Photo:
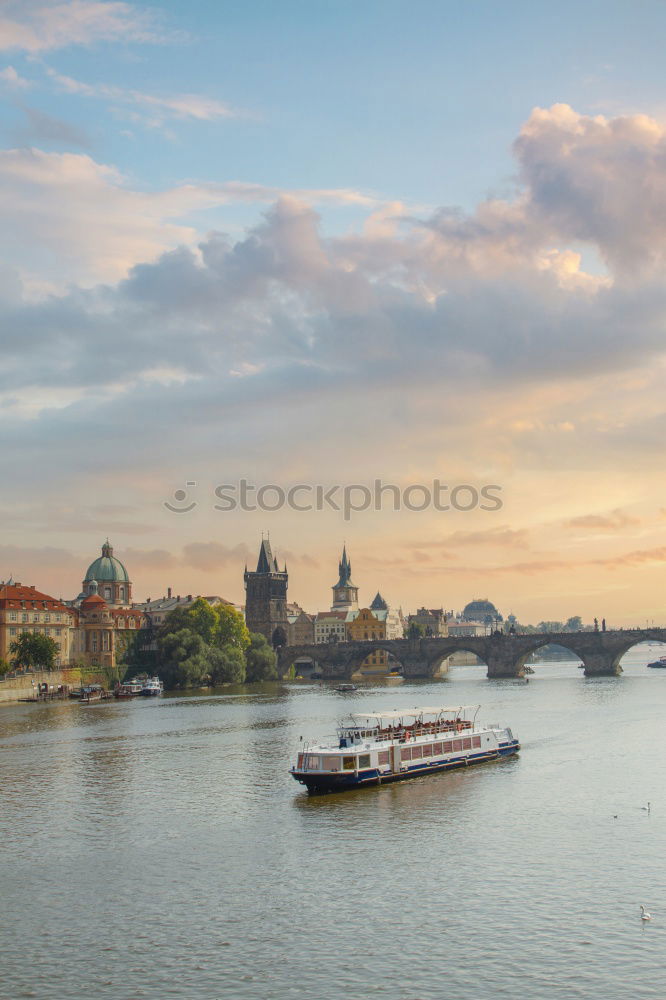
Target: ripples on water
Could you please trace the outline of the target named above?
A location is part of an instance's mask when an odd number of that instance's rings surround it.
[[[212,696],[94,705],[11,706],[0,709],[2,956],[0,997],[72,1000],[320,998],[324,1000],[384,997],[388,1000],[478,1000],[486,997],[606,1000],[628,996],[663,1000],[666,909],[663,870],[666,835],[662,728],[666,703],[666,672],[646,670],[646,651],[630,653],[623,678],[585,680],[572,663],[539,665],[530,682],[487,682],[480,667],[457,668],[446,682],[368,689],[346,696],[323,687],[278,685]],[[482,718],[511,725],[524,743],[521,757],[477,768],[336,796],[309,798],[286,772],[301,736],[322,736],[345,711],[435,703],[483,703]],[[647,927],[638,919],[640,902],[654,915]]]

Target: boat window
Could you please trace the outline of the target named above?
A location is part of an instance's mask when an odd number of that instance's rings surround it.
[[[453,741],[453,749],[454,751],[458,751],[462,750],[462,739],[458,739]]]
[[[322,759],[322,769],[329,771],[335,771],[339,770],[340,766],[340,757],[337,755],[333,755],[329,756],[324,756]]]
[[[370,768],[370,755],[368,754],[366,755],[359,755],[359,768]]]
[[[320,765],[320,759],[319,755],[315,755],[309,754],[307,757],[307,768],[311,770],[319,769]]]
[[[480,736],[474,736],[472,739],[472,746],[475,747],[480,747],[481,745],[481,740]]]
[[[418,746],[412,746],[412,759],[416,759],[422,757],[422,747]]]
[[[463,749],[467,750],[472,748],[472,742],[471,738],[466,738],[462,741],[463,745]]]
[[[403,748],[401,751],[401,760],[406,761],[411,760],[412,753],[410,748]]]
[[[385,765],[389,763],[389,751],[380,751],[378,754],[378,765]]]
[[[355,770],[356,766],[356,756],[344,756],[343,759],[343,770]]]
[[[451,741],[448,741],[443,744],[443,752],[445,753],[449,753],[453,750],[453,746]]]
[[[426,757],[432,756],[433,750],[433,749],[432,745],[425,745],[423,748],[423,756]]]
[[[434,755],[438,755],[442,753],[443,751],[443,744],[441,743],[435,743],[433,746],[433,753]]]

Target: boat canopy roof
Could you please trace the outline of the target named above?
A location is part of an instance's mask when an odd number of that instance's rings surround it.
[[[457,716],[466,711],[477,710],[480,706],[476,705],[458,706],[424,707],[415,707],[411,709],[393,710],[385,710],[380,712],[358,713],[352,713],[351,718],[355,723],[372,721],[376,722],[398,720],[409,718],[418,719],[426,715],[432,715],[436,716],[447,715]]]

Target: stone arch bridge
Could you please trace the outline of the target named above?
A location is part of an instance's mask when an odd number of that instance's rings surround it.
[[[400,663],[405,678],[432,678],[448,670],[447,658],[455,652],[464,651],[474,654],[487,664],[487,678],[514,678],[523,676],[525,664],[531,653],[546,645],[555,644],[565,647],[582,660],[586,676],[620,675],[620,659],[633,646],[645,641],[666,642],[666,628],[650,628],[592,632],[532,634],[498,634],[483,636],[377,640],[286,646],[278,649],[278,669],[281,676],[285,676],[295,661],[309,659],[316,663],[324,678],[348,680],[359,668],[364,659],[376,650],[386,650]]]

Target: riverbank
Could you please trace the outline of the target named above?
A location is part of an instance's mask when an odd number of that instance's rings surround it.
[[[46,684],[48,689],[57,690],[59,686],[65,686],[70,689],[80,687],[86,684],[99,684],[108,688],[108,675],[103,671],[96,671],[88,668],[68,667],[49,671],[31,671],[13,676],[6,676],[0,679],[0,706],[15,703],[35,697],[40,685]]]

